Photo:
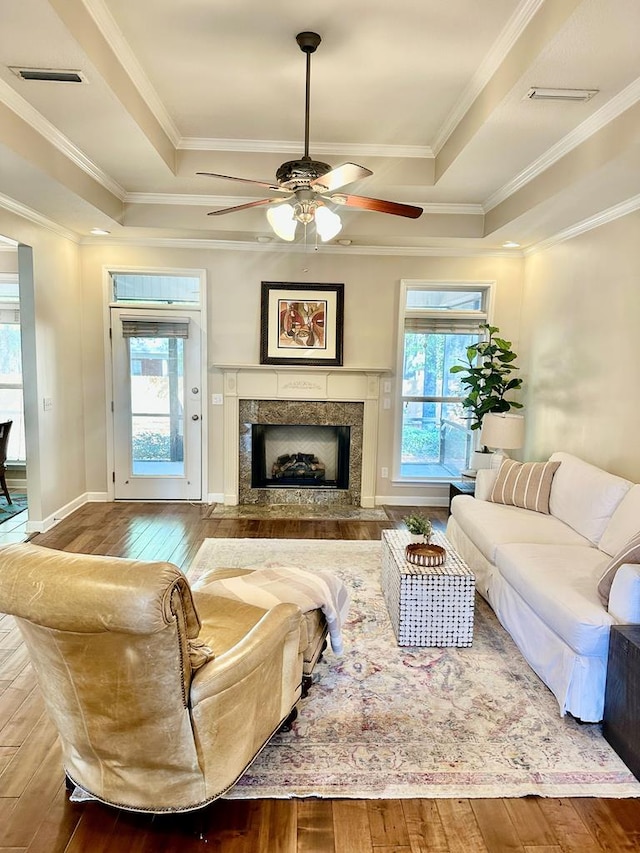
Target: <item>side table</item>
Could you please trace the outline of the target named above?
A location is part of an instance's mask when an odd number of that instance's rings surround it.
[[[618,754],[636,777],[640,780],[640,625],[613,625],[610,630],[610,637],[605,695],[604,715],[602,732],[605,738]]]
[[[447,555],[445,563],[437,567],[423,567],[407,562],[405,554],[410,538],[408,532],[401,530],[383,530],[382,535],[382,568],[381,581],[384,597],[396,637],[399,646],[450,647],[468,647],[472,645],[474,624],[475,578],[473,573],[440,531],[433,531],[431,542],[445,548]]]
[[[451,514],[451,502],[456,495],[463,494],[474,496],[476,484],[474,479],[466,479],[459,481],[452,481],[449,485],[449,500],[448,513]]]

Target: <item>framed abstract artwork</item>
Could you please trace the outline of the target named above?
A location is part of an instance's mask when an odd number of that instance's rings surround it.
[[[262,364],[341,366],[343,357],[343,330],[344,284],[305,284],[262,281],[260,360]]]

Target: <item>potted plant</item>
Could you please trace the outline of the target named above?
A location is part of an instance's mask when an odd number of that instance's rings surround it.
[[[414,513],[404,517],[403,520],[408,530],[412,537],[412,541],[429,543],[432,530],[432,524],[428,517],[419,513]]]
[[[465,388],[466,396],[462,401],[462,405],[469,414],[471,430],[480,430],[484,416],[488,413],[504,413],[513,408],[518,409],[522,408],[522,403],[504,398],[507,393],[518,390],[522,384],[522,378],[511,375],[520,368],[513,364],[518,355],[511,350],[511,342],[499,337],[499,327],[484,323],[478,327],[485,335],[484,339],[468,347],[466,353],[466,363],[454,365],[449,369],[451,373],[460,374],[460,382]],[[491,455],[485,446],[478,453],[488,456],[489,463],[474,464],[473,468],[486,467],[490,463]]]

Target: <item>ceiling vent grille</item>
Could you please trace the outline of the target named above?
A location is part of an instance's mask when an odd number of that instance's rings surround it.
[[[594,89],[580,89],[552,88],[532,87],[527,93],[524,99],[535,100],[554,100],[574,102],[585,102],[591,99],[600,90]]]
[[[46,81],[72,83],[87,83],[86,78],[82,72],[77,70],[42,68],[10,67],[10,69],[15,75],[24,80],[31,81]]]

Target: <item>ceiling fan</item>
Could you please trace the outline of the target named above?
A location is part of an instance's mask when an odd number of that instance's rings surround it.
[[[297,223],[307,224],[315,220],[317,232],[323,241],[331,239],[341,230],[342,224],[338,215],[327,206],[326,202],[339,205],[401,216],[414,219],[419,217],[423,211],[420,207],[374,198],[358,196],[336,191],[349,184],[374,174],[368,169],[352,163],[345,163],[334,168],[323,162],[314,160],[309,155],[309,119],[311,54],[315,52],[321,41],[320,35],[312,32],[301,32],[295,38],[302,52],[306,53],[306,83],[304,155],[299,159],[285,162],[277,170],[275,183],[199,171],[197,174],[258,185],[278,194],[267,198],[210,212],[208,215],[216,216],[269,204],[276,205],[267,211],[267,217],[275,233],[283,239],[290,241],[294,240]]]

